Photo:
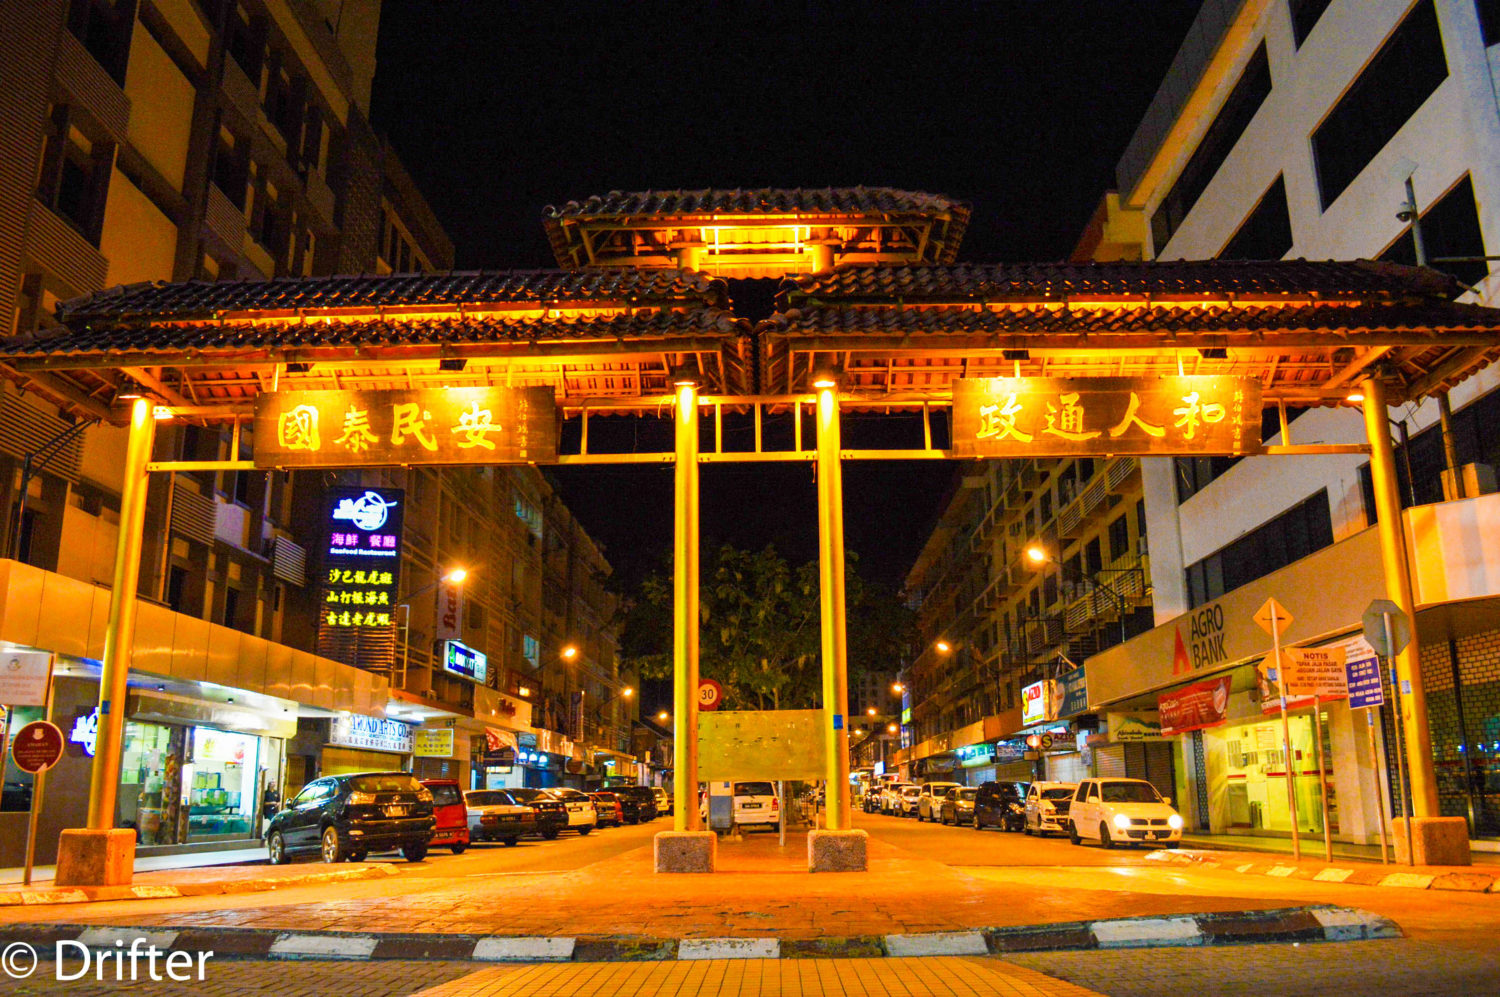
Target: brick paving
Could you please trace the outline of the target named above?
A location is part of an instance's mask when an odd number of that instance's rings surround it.
[[[466,962],[356,963],[326,962],[209,962],[204,982],[125,981],[95,980],[59,981],[52,977],[52,966],[46,963],[37,975],[16,982],[0,977],[0,988],[10,997],[330,997],[407,997],[415,991],[430,988],[474,973],[474,964]],[[80,963],[64,962],[64,971],[68,976],[78,971]]]

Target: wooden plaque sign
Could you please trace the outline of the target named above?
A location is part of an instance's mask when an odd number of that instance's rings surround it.
[[[292,391],[259,394],[255,410],[254,461],[259,468],[451,464],[555,463],[559,430],[552,387],[514,387],[429,388],[367,391]]]
[[[1154,378],[1104,377],[1076,378],[962,378],[953,382],[953,453],[965,457],[1085,456],[1113,454],[1166,455],[1253,454],[1261,449],[1261,390],[1257,379],[1225,376],[1186,376]]]

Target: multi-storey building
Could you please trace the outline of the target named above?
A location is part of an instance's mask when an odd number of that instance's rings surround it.
[[[1491,261],[1500,244],[1500,112],[1494,84],[1500,69],[1500,5],[1484,0],[1243,0],[1205,4],[1117,168],[1118,191],[1107,194],[1075,254],[1080,259],[1373,259],[1429,263],[1471,286],[1463,300],[1493,305],[1500,290]],[[1214,728],[1170,740],[1174,771],[1153,774],[1180,799],[1193,827],[1218,833],[1289,834],[1292,824],[1282,780],[1281,737],[1246,670],[1266,649],[1236,630],[1238,619],[1273,595],[1305,624],[1298,641],[1319,643],[1358,632],[1364,607],[1384,592],[1372,555],[1375,514],[1366,455],[1147,460],[1142,471],[1157,629],[1087,663],[1090,705],[1150,716],[1159,694],[1206,673],[1229,673],[1235,680],[1226,721]],[[1500,839],[1500,706],[1493,668],[1500,625],[1493,584],[1483,580],[1499,558],[1488,523],[1496,505],[1493,468],[1500,459],[1500,378],[1490,370],[1421,405],[1391,411],[1409,555],[1416,572],[1417,623],[1441,814],[1468,817],[1474,838]],[[1371,755],[1363,712],[1342,700],[1296,711],[1292,721],[1301,830],[1320,832],[1319,759],[1330,784],[1332,833],[1352,841],[1373,841],[1380,816],[1401,803],[1390,708],[1384,708],[1379,765]],[[1358,409],[1333,407],[1287,412],[1283,425],[1268,427],[1267,443],[1349,443],[1365,438]],[[1096,768],[1128,768],[1125,747],[1107,733],[1097,737]],[[1470,530],[1466,561],[1455,554],[1465,529]],[[1446,373],[1436,368],[1429,383],[1441,388]],[[1147,658],[1172,667],[1142,668]]]

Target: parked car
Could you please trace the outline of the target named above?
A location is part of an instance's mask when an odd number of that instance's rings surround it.
[[[506,789],[468,790],[464,795],[469,824],[470,841],[499,841],[508,846],[516,846],[521,837],[537,831],[536,812],[532,807],[517,801]]]
[[[407,861],[420,861],[425,857],[436,827],[432,794],[407,772],[374,772],[323,777],[309,783],[270,820],[267,844],[271,864],[284,864],[293,852],[320,850],[324,862],[361,861],[369,851],[400,849]]]
[[[555,840],[568,824],[568,813],[564,803],[539,788],[508,788],[507,793],[517,802],[532,808],[535,819],[534,832],[547,840]]]
[[[896,815],[903,817],[917,817],[919,801],[922,793],[922,787],[908,783],[899,792],[896,803]]]
[[[950,792],[955,789],[961,788],[960,784],[952,782],[931,782],[923,785],[918,799],[917,816],[919,822],[929,820],[936,821],[939,816],[939,810],[942,800]]]
[[[1172,808],[1170,797],[1163,797],[1150,782],[1137,779],[1110,778],[1085,780],[1078,785],[1070,805],[1070,840],[1077,845],[1085,839],[1098,840],[1104,848],[1111,848],[1117,843],[1157,843],[1173,849],[1181,841],[1183,818]]]
[[[674,801],[672,795],[667,792],[664,787],[652,787],[652,791],[654,795],[656,804],[657,815],[672,815],[674,811]]]
[[[1035,782],[1030,785],[1025,798],[1024,832],[1029,835],[1035,833],[1043,837],[1050,832],[1067,833],[1069,824],[1068,816],[1072,797],[1077,788],[1077,783],[1057,782]]]
[[[587,795],[578,790],[564,787],[547,789],[545,792],[565,805],[567,818],[566,828],[575,831],[581,836],[589,835],[597,826],[597,814],[592,801]]]
[[[899,815],[899,805],[901,790],[913,784],[901,782],[893,782],[882,788],[879,812],[886,814]]]
[[[421,785],[429,791],[433,798],[434,816],[436,821],[435,832],[430,842],[431,847],[449,846],[454,854],[462,854],[470,842],[468,815],[466,806],[457,780],[422,780]]]
[[[942,798],[938,819],[940,823],[958,825],[972,822],[974,805],[977,789],[970,787],[961,787],[950,792]]]
[[[599,827],[613,826],[618,827],[624,823],[624,814],[618,795],[612,791],[596,791],[588,795],[593,802]]]
[[[865,813],[881,813],[884,788],[884,783],[871,783],[867,788],[862,800],[862,807]]]
[[[731,821],[734,828],[761,828],[774,831],[780,822],[780,803],[773,783],[768,781],[755,781],[751,782],[710,783],[710,792],[700,799],[700,817],[706,822],[708,818],[711,798],[722,798],[727,795],[732,798]]]
[[[971,823],[976,830],[982,830],[987,827],[998,827],[1004,831],[1019,831],[1024,828],[1025,820],[1024,800],[1029,786],[1027,782],[1011,781],[988,781],[978,787]]]
[[[650,787],[630,786],[612,790],[619,798],[623,813],[623,818],[626,824],[635,824],[653,821],[658,815],[657,802],[654,790]]]

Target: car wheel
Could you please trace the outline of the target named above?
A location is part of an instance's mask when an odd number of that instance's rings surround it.
[[[595,828],[592,826],[583,826],[578,829],[579,836],[588,836]]]
[[[1023,833],[1027,836],[1031,836],[1033,832],[1031,825],[1028,823],[1023,823]]]
[[[279,830],[271,833],[268,843],[269,864],[276,865],[283,865],[288,861],[283,835]]]
[[[467,847],[466,843],[458,842],[460,843],[455,843],[450,847],[454,855],[461,855]]]
[[[330,864],[339,863],[345,859],[345,852],[336,828],[330,826],[324,829],[321,839],[321,854],[324,862]]]
[[[1100,843],[1102,848],[1111,850],[1114,846],[1107,824],[1101,821],[1100,828]]]
[[[426,856],[428,848],[426,844],[416,843],[403,846],[401,850],[404,858],[410,862],[421,862]]]
[[[1070,824],[1068,832],[1069,840],[1072,845],[1081,845],[1081,839],[1077,832],[1076,828]]]
[[[979,815],[976,813],[973,818],[973,829],[980,832],[983,828]]]
[[[519,839],[515,837],[511,837],[503,839],[503,844],[507,847],[516,847],[519,843]]]
[[[541,832],[541,836],[546,840],[555,840],[559,837],[560,831],[559,829],[553,828]]]

